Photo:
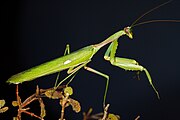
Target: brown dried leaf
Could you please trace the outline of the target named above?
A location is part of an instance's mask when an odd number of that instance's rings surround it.
[[[73,99],[69,98],[69,102],[75,112],[77,113],[81,111],[81,107],[79,102]]]
[[[40,104],[41,112],[40,116],[43,118],[47,115],[46,114],[45,106],[42,99],[40,98],[39,100]]]
[[[0,108],[4,106],[5,104],[5,100],[0,100]]]
[[[8,107],[4,107],[0,109],[0,113],[6,112],[9,108]]]
[[[40,115],[43,119],[46,115],[46,110],[41,108],[41,115]]]
[[[18,102],[16,101],[12,101],[12,105],[15,107],[18,106]]]
[[[57,91],[51,90],[49,90],[45,92],[46,97],[47,97],[51,99],[58,99],[62,98],[62,93]]]
[[[3,113],[6,112],[8,110],[8,107],[3,107],[5,105],[5,100],[0,100],[0,113]],[[3,108],[2,107],[3,107]]]

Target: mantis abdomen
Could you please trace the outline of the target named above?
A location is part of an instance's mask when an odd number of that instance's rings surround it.
[[[23,82],[26,81],[30,81],[32,80],[40,77],[43,76],[58,72],[66,69],[75,67],[91,59],[92,55],[94,54],[94,50],[95,50],[93,46],[89,46],[82,48],[77,51],[73,52],[70,54],[60,57],[48,62],[46,62],[37,66],[36,66],[24,71],[10,77],[7,82],[10,83],[18,84]]]

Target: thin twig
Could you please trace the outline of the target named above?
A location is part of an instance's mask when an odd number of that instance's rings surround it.
[[[104,114],[102,120],[106,120],[108,115],[108,109],[110,105],[108,103],[104,109]]]
[[[134,119],[136,120],[139,120],[140,116],[138,116]]]

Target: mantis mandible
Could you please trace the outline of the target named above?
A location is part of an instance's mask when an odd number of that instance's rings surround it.
[[[142,24],[146,23],[155,22],[159,22],[158,20],[143,22],[145,23],[134,24],[141,18],[150,12],[170,2],[170,1],[167,2],[162,4],[152,9],[141,16],[129,27],[125,27],[124,29],[117,32],[112,35],[103,41],[97,44],[87,46],[71,53],[69,53],[70,51],[69,45],[66,46],[65,55],[48,62],[39,65],[14,75],[10,77],[7,81],[9,83],[17,84],[22,83],[26,81],[30,81],[43,76],[59,72],[68,69],[67,72],[69,75],[58,84],[55,88],[56,88],[64,81],[68,78],[75,74],[79,69],[83,68],[88,71],[92,72],[106,78],[106,85],[104,94],[103,105],[105,106],[106,97],[108,89],[109,81],[109,76],[105,74],[87,66],[88,63],[91,62],[92,57],[96,54],[96,52],[103,47],[108,44],[110,44],[106,52],[105,51],[104,59],[108,61],[113,65],[123,69],[125,70],[138,71],[144,71],[148,79],[150,84],[154,90],[158,98],[160,98],[158,92],[154,86],[152,82],[152,79],[150,74],[146,68],[140,65],[136,61],[132,59],[116,57],[115,55],[118,44],[118,40],[121,36],[125,35],[132,39],[133,37],[132,31],[132,27]],[[175,23],[176,21],[171,20]]]

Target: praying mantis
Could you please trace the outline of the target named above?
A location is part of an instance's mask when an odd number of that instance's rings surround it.
[[[154,87],[151,76],[147,69],[141,65],[135,60],[126,58],[116,57],[116,52],[118,45],[118,40],[120,37],[125,35],[131,39],[133,38],[132,28],[135,26],[146,23],[154,22],[158,22],[158,20],[150,21],[149,21],[142,23],[136,24],[138,20],[150,12],[160,7],[161,6],[166,4],[170,2],[170,1],[167,2],[162,4],[152,9],[141,16],[130,26],[126,27],[123,29],[115,33],[103,41],[97,44],[87,46],[80,49],[71,53],[70,52],[70,48],[68,44],[66,47],[64,56],[62,56],[53,60],[39,65],[14,75],[10,77],[7,81],[7,83],[17,84],[25,82],[34,80],[37,78],[51,74],[59,72],[65,70],[67,70],[68,76],[61,81],[58,85],[55,85],[55,89],[70,77],[76,74],[76,72],[83,68],[88,71],[92,72],[106,78],[106,85],[104,93],[103,104],[103,106],[105,106],[107,93],[109,84],[109,76],[88,66],[87,64],[90,63],[94,55],[103,47],[109,44],[110,44],[107,50],[104,55],[104,59],[108,61],[114,66],[116,66],[122,69],[130,71],[144,71],[150,84],[155,92],[158,98],[160,98],[159,94],[156,88]]]

